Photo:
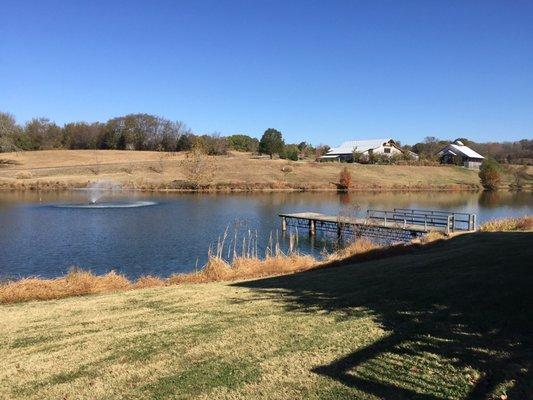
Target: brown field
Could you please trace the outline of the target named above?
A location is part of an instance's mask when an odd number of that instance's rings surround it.
[[[229,155],[209,158],[214,174],[207,188],[211,190],[337,190],[340,170],[347,165],[352,175],[352,190],[476,190],[480,188],[477,172],[454,166],[404,166],[321,163],[306,161],[271,160],[264,157],[255,157],[248,153],[233,152]],[[0,187],[10,189],[50,189],[76,187],[86,187],[89,183],[99,181],[112,181],[121,183],[124,187],[145,190],[178,190],[186,188],[187,178],[185,167],[189,155],[185,153],[174,153],[103,150],[51,150],[1,154],[3,162],[0,166]]]

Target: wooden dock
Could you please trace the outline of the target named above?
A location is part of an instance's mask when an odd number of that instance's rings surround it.
[[[428,210],[398,209],[391,210],[367,210],[365,217],[335,216],[311,212],[279,214],[281,218],[282,231],[286,231],[288,227],[307,230],[311,236],[319,232],[336,234],[338,238],[347,235],[364,236],[380,242],[408,242],[415,238],[423,236],[432,230],[448,235],[454,232],[474,231],[476,227],[476,214],[470,214]]]

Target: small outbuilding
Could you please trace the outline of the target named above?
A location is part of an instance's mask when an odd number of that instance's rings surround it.
[[[368,160],[371,155],[391,156],[404,154],[402,150],[393,139],[388,139],[359,140],[343,142],[340,146],[332,148],[327,152],[327,154],[321,157],[321,161],[340,161],[353,162],[356,155],[358,155],[363,160]],[[414,153],[411,153],[417,157]]]
[[[484,157],[467,146],[463,144],[460,140],[455,140],[454,142],[448,145],[438,152],[437,155],[442,164],[452,164],[461,165],[467,168],[474,169],[479,169]]]

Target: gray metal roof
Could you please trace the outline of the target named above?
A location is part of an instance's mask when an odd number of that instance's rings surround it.
[[[441,155],[446,151],[448,151],[454,155],[458,154],[457,153],[457,152],[469,158],[473,158],[484,159],[484,157],[467,146],[463,145],[453,144],[453,143],[448,145],[437,154]]]
[[[360,140],[342,142],[340,146],[332,148],[328,151],[327,155],[340,154],[352,154],[355,148],[357,152],[362,153],[370,149],[374,149],[379,147],[388,142],[393,140],[389,138],[384,139]]]

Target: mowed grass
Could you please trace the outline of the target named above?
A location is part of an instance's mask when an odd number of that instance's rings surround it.
[[[533,391],[533,282],[531,232],[506,232],[463,235],[415,248],[408,254],[364,262],[345,261],[346,265],[332,266],[296,274],[232,283],[220,282],[130,291],[50,301],[2,305],[0,324],[0,398],[13,399],[317,399],[489,399],[507,395],[509,399],[529,399]]]
[[[171,153],[142,151],[90,150],[47,150],[18,153],[4,153],[1,158],[13,163],[0,168],[0,187],[19,189],[30,188],[43,188],[86,187],[88,183],[98,181],[111,181],[121,183],[126,187],[148,190],[177,188],[176,182],[187,180],[186,168],[187,152]],[[248,153],[232,152],[227,156],[213,157],[214,174],[211,184],[212,188],[222,190],[261,190],[294,189],[307,190],[320,189],[336,190],[340,171],[347,164],[306,161],[273,160],[255,157]],[[349,164],[348,168],[352,174],[352,189],[398,190],[433,189],[476,189],[480,187],[477,172],[456,166],[410,166]]]

